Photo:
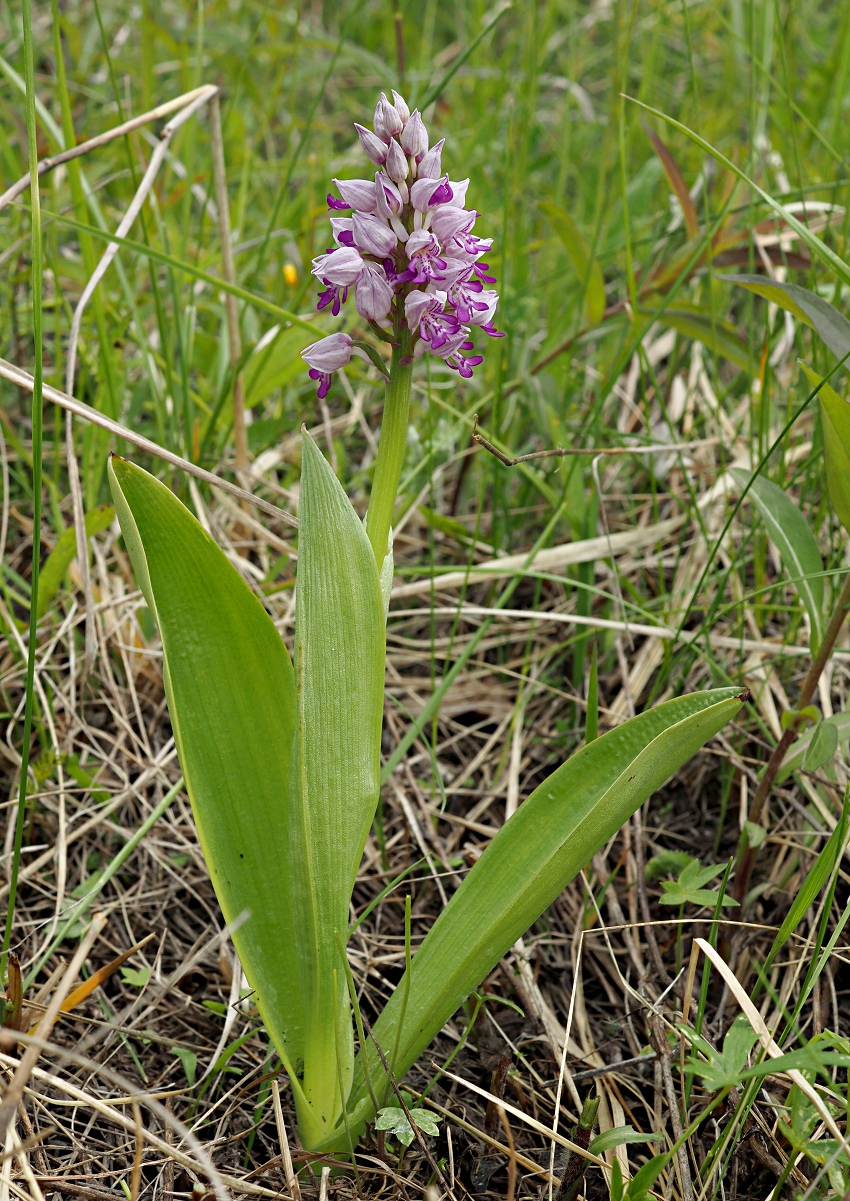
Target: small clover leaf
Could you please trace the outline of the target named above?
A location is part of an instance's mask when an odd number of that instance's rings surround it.
[[[414,1139],[414,1131],[403,1109],[396,1107],[386,1107],[380,1110],[375,1125],[376,1130],[389,1132],[405,1147],[409,1147]],[[439,1134],[438,1124],[439,1120],[431,1111],[420,1108],[413,1108],[409,1110],[411,1120],[423,1134],[434,1136]]]
[[[660,898],[660,904],[682,906],[687,903],[699,906],[714,906],[718,898],[718,892],[703,886],[725,870],[725,865],[712,865],[704,868],[697,859],[691,858],[687,864],[680,872],[677,880],[660,882],[665,895]],[[724,896],[721,903],[725,906],[735,906],[738,902],[731,898]]]
[[[757,1036],[744,1015],[739,1015],[731,1025],[724,1038],[722,1052],[712,1048],[702,1039],[696,1040],[696,1045],[706,1055],[708,1063],[692,1060],[685,1070],[690,1074],[696,1074],[702,1079],[707,1089],[714,1092],[726,1088],[736,1087],[741,1081],[749,1054],[757,1040]]]

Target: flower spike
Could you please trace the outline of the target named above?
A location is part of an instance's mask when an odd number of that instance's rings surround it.
[[[393,89],[391,102],[383,91],[376,104],[372,130],[355,123],[355,128],[366,156],[378,169],[374,179],[332,180],[341,198],[327,195],[335,245],[314,260],[312,272],[324,284],[316,306],[338,315],[352,288],[356,310],[379,338],[393,342],[399,329],[407,331],[414,359],[426,353],[439,357],[463,378],[470,378],[483,356],[473,353],[472,331],[477,330],[490,337],[505,336],[492,324],[499,299],[488,263],[481,261],[493,242],[474,233],[478,213],[465,207],[469,180],[453,181],[442,169],[443,138],[429,148],[428,132],[417,109],[411,113],[403,97]],[[353,354],[375,363],[381,361],[344,333],[337,333],[314,344],[302,353],[322,398],[327,394],[333,371],[346,365]]]

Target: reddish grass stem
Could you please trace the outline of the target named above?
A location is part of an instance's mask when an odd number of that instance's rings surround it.
[[[850,604],[850,573],[846,578],[817,654],[813,660],[798,697],[797,709],[801,710],[810,704],[817,688],[820,677],[832,653]],[[794,721],[784,732],[773,751],[758,785],[749,814],[750,822],[758,822],[777,774],[791,745],[799,731],[799,721]],[[739,846],[734,891],[735,898],[743,904],[757,855],[757,848],[747,844],[743,836]]]

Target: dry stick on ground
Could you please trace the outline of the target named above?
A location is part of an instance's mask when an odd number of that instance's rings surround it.
[[[273,1078],[271,1085],[274,1113],[284,1169],[286,1185],[294,1201],[301,1201],[301,1192],[297,1176],[294,1169],[280,1097],[279,1084],[277,1080]]]
[[[294,528],[298,528],[298,522],[296,518],[268,502],[204,469],[112,419],[74,397],[45,384],[43,391],[45,398],[91,423],[99,426],[152,455],[241,500],[245,500],[256,508]],[[33,389],[33,377],[27,372],[0,357],[0,376],[29,391]]]
[[[657,1015],[650,1015],[650,1033],[660,1064],[665,1097],[670,1113],[674,1141],[679,1141],[683,1132],[682,1124],[670,1068],[670,1047],[667,1041],[665,1025]],[[679,1172],[680,1182],[684,1201],[695,1201],[686,1146],[682,1145],[678,1150],[676,1160]]]
[[[84,155],[92,150],[102,147],[142,126],[153,122],[191,103],[203,93],[207,92],[212,85],[204,85],[158,106],[94,137],[61,152],[41,159],[38,164],[38,173],[40,177],[64,163]],[[0,196],[0,211],[29,189],[30,177],[29,171]]]
[[[88,674],[93,666],[97,648],[94,620],[94,600],[89,570],[83,501],[76,467],[73,440],[73,420],[69,411],[67,422],[67,452],[69,464],[74,464],[69,473],[73,495],[78,564],[86,605],[84,673]],[[179,128],[218,92],[214,85],[206,85],[198,89],[193,99],[164,126],[139,186],[116,231],[117,238],[125,238],[137,218],[152,187],[167,152],[170,141]],[[77,354],[82,319],[88,302],[119,250],[119,242],[110,241],[85,287],[73,313],[67,351],[65,385],[68,395],[73,393]]]
[[[693,449],[703,446],[716,444],[721,440],[717,437],[678,443],[658,443],[631,447],[593,448],[562,448],[558,447],[526,454],[512,458],[507,456],[477,431],[477,413],[473,418],[472,439],[493,455],[508,468],[523,463],[549,457],[636,455],[650,453],[654,451],[671,451]]]
[[[850,573],[847,574],[839,598],[823,637],[822,643],[798,694],[797,709],[801,710],[810,704],[815,694],[822,673],[828,662],[850,606]],[[772,753],[762,776],[750,807],[749,820],[754,823],[758,822],[776,776],[791,745],[798,733],[798,721],[794,720],[783,733]],[[742,904],[748,888],[750,878],[757,856],[757,848],[741,842],[738,853],[738,866],[733,895]]]
[[[27,1048],[0,1104],[0,1146],[5,1142],[6,1132],[42,1050],[42,1045],[48,1038],[67,995],[94,943],[107,924],[107,917],[101,914],[95,916],[87,933],[72,959],[46,1011],[40,1021],[35,1034],[38,1041],[30,1044]]]
[[[427,1145],[416,1123],[412,1118],[410,1111],[398,1086],[394,1074],[390,1069],[387,1059],[366,1018],[360,1015],[367,1034],[372,1040],[399,1105],[403,1111],[420,1147],[449,1201],[456,1200],[436,1160]]]

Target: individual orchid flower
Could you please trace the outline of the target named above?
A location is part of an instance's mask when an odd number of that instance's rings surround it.
[[[406,364],[428,352],[468,379],[482,358],[474,353],[473,330],[495,337],[503,336],[492,324],[499,300],[488,264],[482,261],[493,241],[474,232],[479,213],[465,206],[470,179],[452,180],[442,167],[445,138],[429,146],[428,132],[418,109],[411,112],[403,97],[393,89],[392,100],[382,91],[376,105],[372,129],[354,124],[365,156],[378,168],[374,179],[332,180],[338,195],[328,194],[334,246],[314,260],[312,271],[323,284],[317,307],[339,315],[352,288],[356,310],[382,340],[390,342]],[[307,358],[322,391],[326,394],[328,372]],[[372,361],[383,363],[375,351]]]

